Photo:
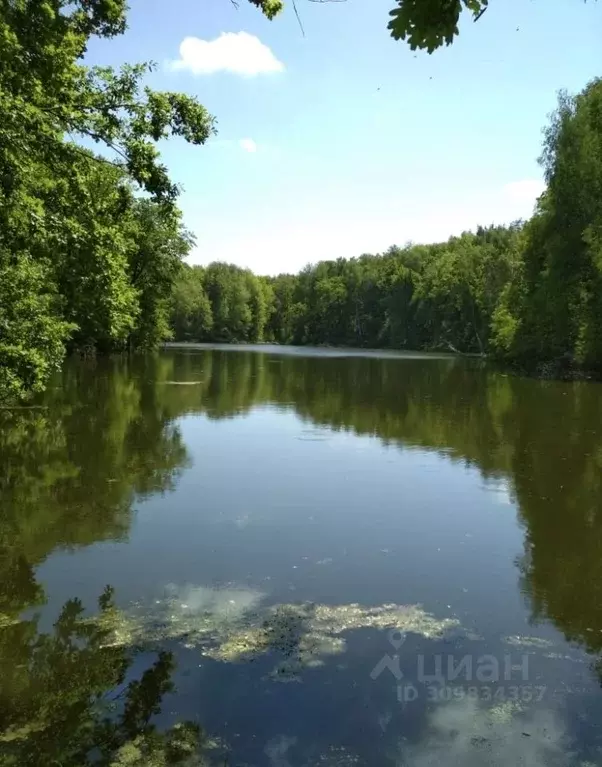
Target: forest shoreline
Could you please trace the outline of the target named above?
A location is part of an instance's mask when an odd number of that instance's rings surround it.
[[[583,368],[570,361],[564,359],[540,361],[532,365],[516,362],[507,362],[486,354],[461,352],[457,350],[431,349],[399,349],[387,347],[362,347],[346,345],[322,344],[288,344],[275,341],[261,341],[257,342],[247,341],[209,341],[205,342],[189,341],[166,341],[161,348],[165,350],[208,349],[231,347],[233,351],[240,347],[279,347],[283,349],[305,349],[330,350],[334,352],[351,352],[351,356],[381,356],[402,358],[406,355],[437,359],[444,357],[452,359],[461,358],[480,363],[494,371],[515,376],[550,381],[576,382],[580,381],[593,382],[602,382],[602,372]]]

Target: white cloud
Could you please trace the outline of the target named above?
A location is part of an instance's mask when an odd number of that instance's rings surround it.
[[[258,147],[256,143],[253,139],[249,138],[244,138],[239,141],[239,146],[245,151],[249,153],[255,153]]]
[[[270,48],[261,42],[259,38],[246,32],[242,31],[238,33],[222,33],[218,38],[208,41],[195,37],[186,37],[179,46],[180,59],[170,62],[170,67],[175,70],[187,70],[196,75],[211,74],[219,72],[227,72],[247,76],[284,71],[284,65],[274,55]]]
[[[537,709],[509,701],[498,703],[489,707],[479,705],[476,701],[466,698],[439,705],[428,714],[424,735],[417,743],[409,744],[401,742],[400,747],[405,763],[418,767],[480,767],[484,764],[494,767],[508,767],[522,763],[531,767],[546,767],[552,764],[558,767],[566,767],[573,761],[569,756],[566,728],[560,712],[551,708]]]
[[[536,199],[542,194],[545,189],[545,183],[540,179],[525,179],[513,182],[505,185],[503,190],[505,195],[515,201],[520,202],[531,202],[534,204]]]

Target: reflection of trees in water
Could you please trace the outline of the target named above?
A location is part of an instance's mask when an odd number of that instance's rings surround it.
[[[203,350],[164,355],[173,362],[176,378],[202,379],[200,390],[186,393],[188,409],[218,417],[245,412],[255,406],[268,404],[290,408],[312,424],[374,436],[388,443],[434,450],[478,468],[485,477],[507,477],[525,529],[525,555],[520,563],[523,588],[536,617],[549,618],[568,636],[595,652],[602,651],[602,387],[598,384],[544,382],[496,374],[466,360],[404,360],[351,357],[308,356]]]
[[[501,420],[511,405],[511,380],[485,374],[478,365],[450,359],[408,361],[370,357],[301,356],[293,354],[269,355],[253,352],[197,351],[165,355],[174,363],[174,378],[184,380],[202,380],[196,390],[162,392],[188,411],[203,412],[212,417],[241,414],[254,407],[269,404],[292,408],[302,417],[315,424],[377,437],[388,442],[439,449],[460,459],[478,463],[484,471],[502,472],[508,463],[495,450]],[[498,417],[494,421],[483,418],[483,413],[493,409]]]
[[[199,351],[148,357],[67,365],[39,409],[0,412],[0,670],[10,669],[11,685],[24,693],[11,727],[21,727],[26,710],[35,722],[35,696],[17,677],[19,647],[31,655],[37,636],[36,622],[15,620],[23,609],[43,603],[44,596],[33,570],[55,548],[87,545],[100,540],[120,540],[127,535],[135,499],[169,490],[188,461],[175,419],[186,413],[203,413],[210,418],[236,417],[259,405],[290,409],[312,424],[376,437],[387,443],[435,450],[480,469],[485,477],[507,477],[525,529],[525,553],[520,563],[523,589],[536,618],[550,619],[569,637],[593,652],[602,652],[602,401],[600,385],[546,383],[496,375],[458,360],[403,360]],[[110,687],[116,671],[102,652],[112,670],[85,677],[93,686],[102,677]],[[199,381],[195,386],[173,386],[169,381]],[[270,644],[259,628],[252,641]],[[307,625],[307,616],[297,614],[295,627]],[[48,653],[54,640],[46,639],[40,646]]]
[[[58,547],[86,545],[100,540],[124,538],[128,532],[133,500],[169,489],[187,460],[186,450],[172,418],[158,398],[155,378],[159,364],[151,359],[135,368],[126,362],[84,363],[68,365],[45,401],[45,409],[25,411],[0,411],[0,494],[3,512],[0,521],[0,546],[9,553],[16,552],[35,564]]]
[[[0,411],[0,680],[0,755],[2,764],[74,767],[92,763],[102,765],[169,765],[190,757],[199,734],[193,726],[183,726],[160,735],[150,723],[163,695],[171,689],[172,656],[163,652],[139,680],[130,680],[131,650],[106,646],[106,631],[100,622],[83,621],[81,604],[75,599],[65,605],[51,635],[38,632],[38,618],[20,619],[22,611],[45,603],[43,590],[34,577],[34,568],[56,548],[88,545],[101,540],[121,540],[128,534],[134,500],[169,489],[188,458],[177,427],[156,394],[161,363],[151,358],[143,362],[110,361],[67,365],[39,409]],[[102,616],[113,610],[110,592],[104,594],[99,605]]]
[[[4,509],[0,522],[0,545],[6,553],[0,566],[4,575],[24,568],[19,556],[34,565],[58,546],[84,545],[98,540],[123,538],[127,533],[134,499],[169,489],[188,458],[174,419],[186,413],[204,413],[211,418],[233,417],[262,404],[290,408],[314,424],[377,437],[388,443],[434,450],[479,468],[487,477],[508,477],[526,527],[526,554],[522,562],[524,588],[532,600],[535,615],[549,615],[567,634],[594,649],[602,649],[602,601],[601,526],[602,470],[602,401],[599,384],[557,384],[496,375],[463,360],[405,360],[201,350],[95,363],[68,364],[45,401],[46,410],[0,411],[0,492]],[[168,381],[199,381],[195,386],[173,386]]]
[[[75,599],[65,603],[51,634],[39,633],[36,618],[20,621],[4,615],[4,625],[0,627],[0,657],[2,661],[2,683],[0,687],[0,744],[1,764],[10,767],[60,765],[64,767],[83,767],[88,764],[103,767],[159,767],[178,764],[199,764],[198,751],[201,740],[201,729],[193,723],[184,723],[160,733],[150,720],[160,712],[162,696],[174,689],[171,679],[175,661],[170,653],[160,651],[155,661],[137,678],[132,678],[131,669],[135,654],[128,648],[107,644],[107,616],[115,611],[111,591],[108,587],[99,600],[99,617],[85,620],[81,603]]]
[[[566,387],[560,403],[550,397],[546,407],[532,399],[530,408],[523,409],[520,432],[517,429],[515,454],[512,469],[514,487],[525,525],[525,553],[520,563],[523,590],[531,602],[534,619],[551,619],[569,640],[580,642],[589,652],[600,653],[602,648],[602,387],[592,383]]]

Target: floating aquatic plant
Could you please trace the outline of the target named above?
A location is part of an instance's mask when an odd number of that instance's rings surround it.
[[[103,619],[114,622],[110,641],[117,644],[152,644],[173,640],[180,640],[189,648],[198,648],[203,655],[224,662],[247,662],[269,653],[280,655],[280,662],[269,676],[282,682],[297,678],[302,669],[313,668],[323,665],[327,657],[345,652],[346,647],[344,633],[363,628],[390,629],[417,634],[429,639],[439,638],[451,630],[461,628],[455,618],[438,619],[418,605],[398,605],[393,603],[376,606],[365,606],[355,603],[339,605],[312,603],[265,605],[265,595],[252,589],[236,588],[211,589],[197,586],[178,587],[170,586],[165,597],[150,604],[137,604],[125,612],[114,611]]]

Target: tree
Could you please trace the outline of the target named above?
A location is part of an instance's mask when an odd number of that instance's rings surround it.
[[[258,277],[248,270],[229,264],[215,262],[205,268],[197,267],[183,269],[172,293],[171,306],[172,323],[176,339],[200,341],[204,340],[262,342],[273,304],[273,292],[270,280]]]
[[[180,212],[170,206],[165,206],[148,199],[137,199],[133,207],[132,220],[131,246],[129,253],[128,264],[129,280],[137,294],[138,315],[135,329],[129,340],[137,348],[150,349],[170,336],[169,316],[172,287],[182,268],[182,260],[189,252],[195,238],[182,226]]]
[[[488,7],[488,0],[397,0],[397,7],[390,12],[391,19],[388,25],[392,37],[397,40],[407,40],[412,50],[417,48],[425,49],[430,53],[444,44],[450,45],[458,33],[458,24],[461,14],[465,11],[471,13],[475,21],[479,19]]]
[[[107,351],[114,347],[121,347],[135,328],[139,312],[138,292],[129,277],[128,264],[134,236],[128,221],[131,216],[133,200],[121,170],[93,161],[77,180],[78,196],[73,196],[74,188],[62,195],[55,195],[45,203],[46,215],[55,217],[61,243],[49,257],[53,267],[55,283],[63,300],[63,313],[74,329],[69,344],[72,348]]]
[[[412,50],[417,48],[426,49],[430,53],[444,44],[450,45],[458,33],[458,24],[461,14],[466,11],[472,14],[474,21],[478,20],[488,7],[488,0],[396,0],[396,6],[390,13],[391,18],[387,27],[395,40],[407,40]],[[255,5],[271,20],[284,8],[284,0],[249,0]],[[310,0],[314,2],[328,2],[328,0]]]
[[[521,224],[508,227],[479,228],[478,233],[467,233],[436,245],[393,247],[383,254],[321,262],[305,268],[297,275],[280,275],[275,278],[258,277],[234,265],[214,263],[205,268],[183,269],[172,299],[172,320],[175,337],[180,340],[204,340],[257,342],[265,338],[283,343],[301,343],[424,349],[453,347],[461,351],[485,353],[490,350],[494,319],[502,294],[520,264]]]
[[[272,295],[267,331],[270,339],[285,344],[299,341],[298,318],[305,313],[305,308],[300,310],[299,304],[295,303],[295,292],[297,281],[293,275],[283,274],[270,280]]]
[[[412,50],[425,49],[430,53],[443,46],[452,44],[459,33],[458,23],[463,14],[470,15],[476,23],[489,7],[489,0],[396,0],[396,5],[390,12],[390,20],[387,27],[393,39],[407,41]],[[284,0],[248,0],[263,11],[267,18],[272,19],[284,8]],[[340,2],[343,0],[308,0],[312,2]]]
[[[10,254],[0,244],[0,402],[20,399],[43,390],[46,381],[62,360],[65,340],[74,327],[58,318],[60,300],[55,288],[49,280],[49,264],[34,261],[30,253]]]
[[[154,264],[155,285],[131,281],[131,219],[140,214],[132,192],[143,189],[172,216],[178,191],[160,160],[155,143],[173,134],[195,144],[203,144],[214,130],[213,119],[195,99],[176,93],[160,93],[143,86],[143,78],[153,65],[125,65],[118,71],[108,67],[86,67],[80,62],[92,37],[110,38],[123,32],[126,26],[125,0],[33,0],[1,0],[0,11],[0,400],[23,397],[42,389],[49,375],[61,362],[67,342],[103,350],[124,344],[129,337],[146,344],[162,336],[166,323],[160,319],[168,291],[165,284],[170,272],[162,254]],[[161,226],[168,241],[174,242],[174,226],[165,231],[165,217]],[[82,146],[82,140],[103,150],[101,156]],[[144,245],[146,267],[150,259],[148,241]],[[155,235],[154,252],[164,254],[163,246],[157,248]]]
[[[536,213],[524,228],[523,261],[506,293],[497,318],[501,329],[500,343],[508,357],[545,363],[551,361],[560,366],[574,362],[589,369],[602,370],[602,159],[602,132],[600,124],[602,105],[602,79],[592,81],[577,97],[560,93],[558,109],[552,116],[546,135],[542,160],[548,188],[539,201]]]
[[[177,340],[190,341],[203,341],[211,338],[213,326],[213,314],[211,304],[203,286],[203,278],[204,270],[200,267],[191,267],[184,265],[173,286],[170,305],[170,321],[174,336]]]
[[[3,0],[0,21],[0,34],[3,41],[0,69],[2,127],[0,131],[1,159],[4,171],[9,168],[16,174],[11,183],[12,193],[25,181],[27,161],[40,164],[52,170],[69,171],[68,164],[77,167],[66,175],[66,184],[76,184],[82,166],[76,161],[83,153],[81,146],[64,137],[83,136],[112,150],[114,157],[111,161],[148,192],[160,198],[175,200],[178,190],[159,161],[155,143],[171,134],[197,144],[205,143],[213,129],[213,119],[195,99],[181,94],[156,92],[142,85],[142,79],[153,64],[126,65],[118,72],[110,67],[86,67],[80,64],[91,37],[112,38],[126,30],[126,3],[122,0],[107,3],[102,0],[39,0],[33,3],[22,0]],[[84,151],[85,165],[98,160]]]

